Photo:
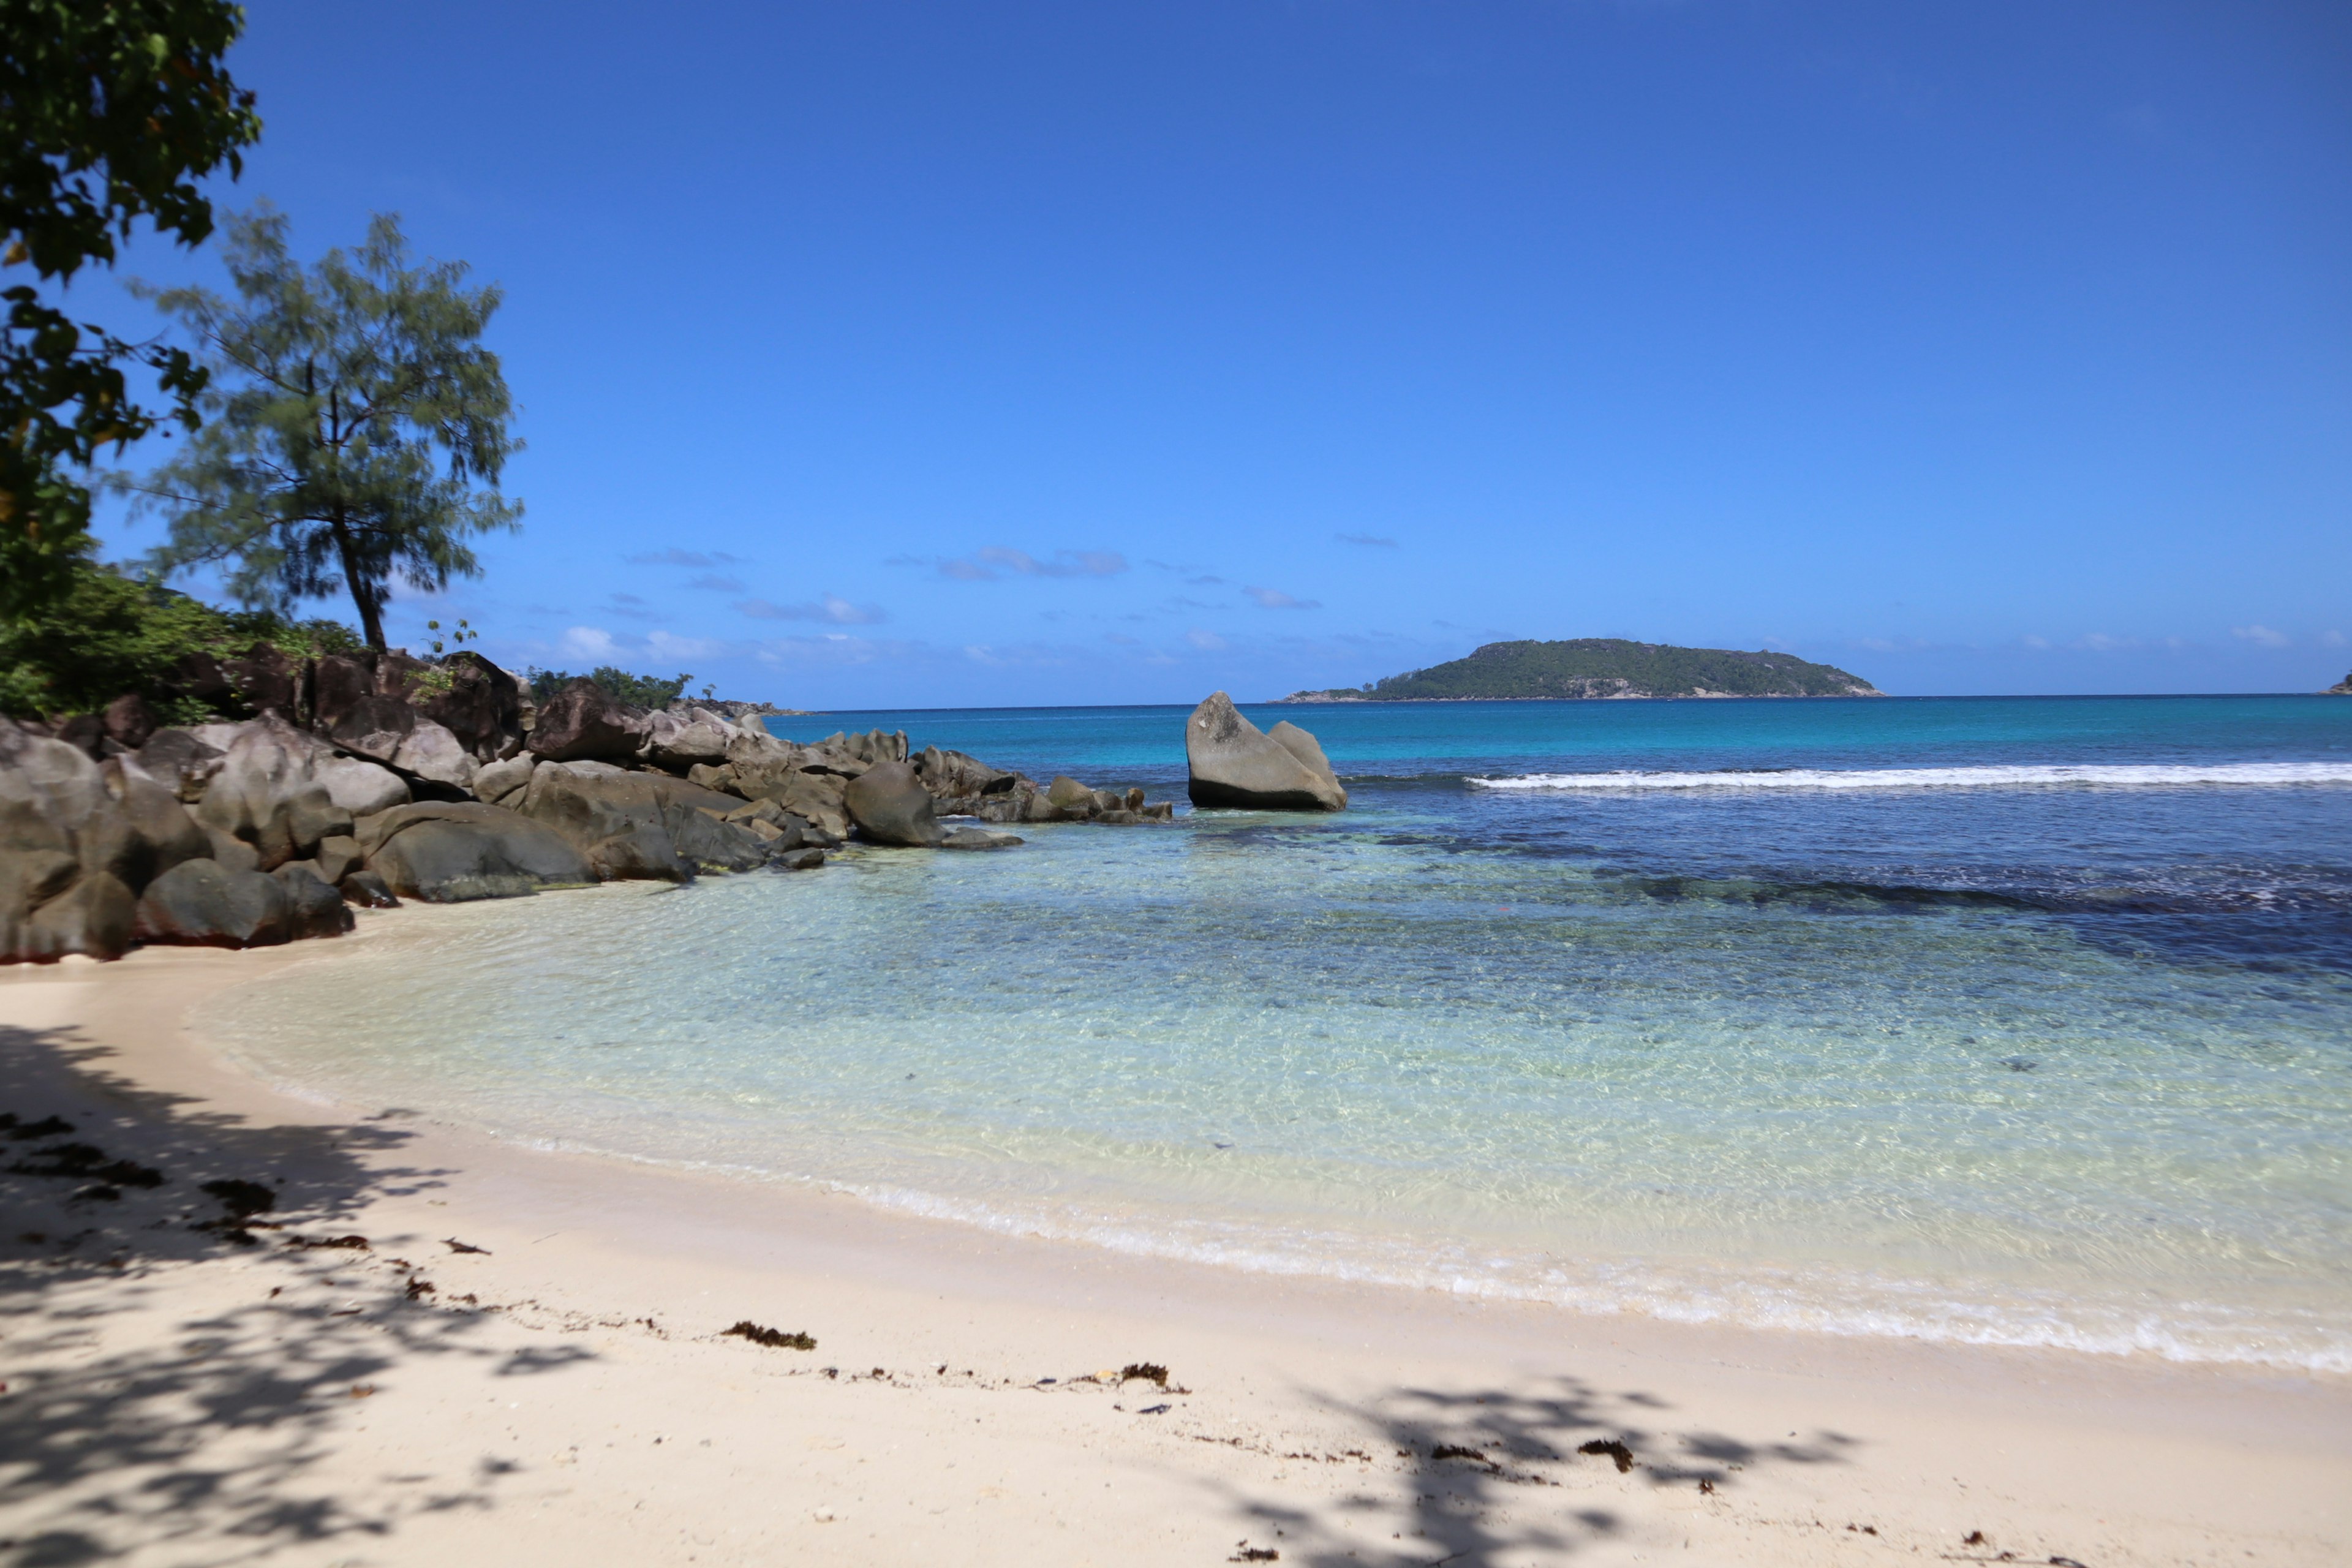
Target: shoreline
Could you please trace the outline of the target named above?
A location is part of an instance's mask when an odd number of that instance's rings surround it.
[[[1629,1561],[1688,1545],[1700,1561],[1810,1563],[1893,1548],[1959,1560],[2340,1560],[2352,1537],[2352,1378],[2203,1363],[1681,1323],[1306,1277],[1261,1275],[992,1232],[814,1190],[520,1144],[416,1118],[364,1115],[267,1087],[208,1049],[186,1021],[209,995],[339,952],[310,946],[238,952],[149,949],[103,969],[82,962],[0,978],[13,1110],[29,1119],[62,1110],[94,1143],[166,1171],[166,1187],[126,1196],[110,1225],[126,1261],[65,1259],[11,1227],[5,1451],[35,1458],[0,1471],[0,1533],[20,1543],[90,1526],[92,1502],[243,1450],[252,1425],[160,1420],[174,1439],[84,1470],[64,1457],[92,1366],[129,1383],[184,1361],[189,1334],[208,1324],[222,1375],[282,1384],[287,1334],[362,1345],[262,1436],[306,1456],[240,1507],[199,1505],[169,1525],[129,1503],[107,1541],[131,1562],[196,1561],[298,1498],[327,1494],[356,1563],[499,1554],[525,1562],[1218,1562],[1246,1546],[1297,1563]],[[367,1250],[228,1246],[163,1217],[196,1208],[173,1163],[212,1168],[235,1156],[272,1167],[293,1235],[366,1235]],[[768,1349],[720,1334],[740,1320],[817,1337],[815,1352]],[[1167,1366],[1170,1387],[1073,1381],[1135,1363]],[[45,1204],[64,1235],[63,1184],[11,1180]],[[1612,1437],[1628,1442],[1635,1468],[1575,1450]],[[128,1411],[78,1435],[102,1448]],[[309,1539],[263,1527],[289,1552]]]

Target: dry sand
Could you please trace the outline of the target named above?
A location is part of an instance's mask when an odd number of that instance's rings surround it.
[[[81,1141],[163,1171],[164,1186],[69,1202],[88,1180],[7,1174],[0,1247],[0,1561],[26,1564],[1218,1563],[2338,1563],[2352,1560],[2352,1381],[2115,1358],[1700,1328],[1172,1265],[882,1214],[855,1200],[520,1148],[429,1121],[285,1098],[235,1072],[187,1032],[185,1016],[210,991],[334,954],[316,947],[271,952],[143,952],[120,963],[0,973],[0,1107],[26,1121],[61,1113]],[[283,1190],[253,1246],[193,1226],[224,1214],[202,1183],[264,1179]],[[740,1320],[815,1336],[815,1349],[770,1348],[720,1332]],[[1117,1375],[1139,1362],[1164,1366],[1170,1384]],[[1632,1468],[1580,1445],[1624,1441]],[[290,1245],[354,1235],[365,1248]]]

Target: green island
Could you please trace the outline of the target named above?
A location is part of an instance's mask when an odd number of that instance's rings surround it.
[[[1585,638],[1552,641],[1523,640],[1486,644],[1463,658],[1388,678],[1358,689],[1298,691],[1277,700],[1294,703],[1356,701],[1588,700],[1755,697],[1874,697],[1886,694],[1853,673],[1781,653],[1677,647],[1613,638]]]

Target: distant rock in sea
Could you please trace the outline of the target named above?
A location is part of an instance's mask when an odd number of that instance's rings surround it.
[[[1603,638],[1514,642],[1486,644],[1462,659],[1380,680],[1368,688],[1296,692],[1279,700],[1295,703],[1353,701],[1581,700],[1762,697],[1879,697],[1886,694],[1852,673],[1782,653],[1686,647]]]
[[[2320,694],[2339,695],[2352,695],[2352,673],[2347,673],[2346,679]]]

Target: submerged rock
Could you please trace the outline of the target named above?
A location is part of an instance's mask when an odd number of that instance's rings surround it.
[[[1220,690],[1200,704],[1188,721],[1186,731],[1190,798],[1196,806],[1265,809],[1338,811],[1345,808],[1348,799],[1313,736],[1285,721],[1270,733],[1262,731],[1238,712],[1227,694]]]

